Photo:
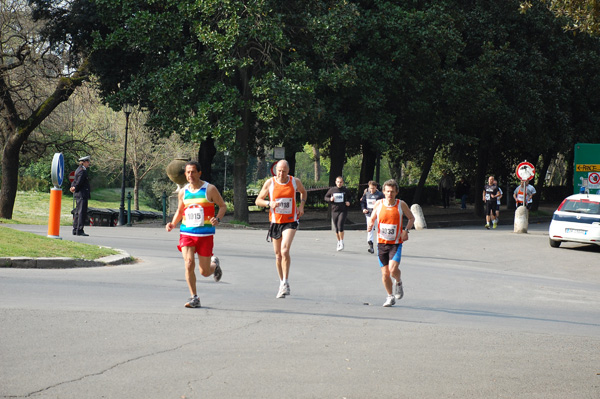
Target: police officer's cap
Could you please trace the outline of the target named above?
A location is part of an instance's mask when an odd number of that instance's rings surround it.
[[[90,156],[86,156],[79,158],[78,162],[79,161],[80,162],[91,161]]]

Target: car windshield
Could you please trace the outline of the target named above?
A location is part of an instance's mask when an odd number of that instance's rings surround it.
[[[600,215],[600,203],[586,199],[581,199],[579,200],[566,200],[564,204],[560,210],[562,211],[578,213]]]

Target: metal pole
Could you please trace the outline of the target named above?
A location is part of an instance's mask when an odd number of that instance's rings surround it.
[[[127,199],[128,203],[127,208],[127,226],[131,227],[132,226],[131,219],[131,198],[132,200],[131,192],[128,192]]]
[[[224,153],[225,158],[224,171],[224,178],[223,191],[224,193],[226,189],[227,177],[227,157],[229,153],[230,152],[226,151]]]
[[[125,216],[125,209],[124,205],[125,195],[125,178],[126,168],[127,146],[128,128],[129,112],[125,112],[126,118],[125,138],[124,143],[123,167],[122,174],[121,196],[120,201],[119,216],[119,220],[118,225],[121,226],[126,224]]]
[[[167,192],[163,191],[162,198],[162,202],[163,220],[163,225],[166,225],[166,220],[167,214],[166,216],[167,211],[166,206],[166,197],[167,199],[166,193]]]

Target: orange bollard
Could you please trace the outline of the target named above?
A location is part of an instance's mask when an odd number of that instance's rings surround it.
[[[60,235],[60,214],[61,210],[62,190],[59,188],[51,188],[49,216],[48,223],[48,233],[47,237],[52,238],[56,238],[61,239]]]

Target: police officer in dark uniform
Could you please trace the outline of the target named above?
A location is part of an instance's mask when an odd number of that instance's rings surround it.
[[[74,179],[71,185],[70,190],[74,195],[76,202],[76,207],[73,216],[73,235],[84,236],[89,236],[84,231],[84,225],[86,221],[88,208],[88,201],[90,197],[90,187],[88,175],[88,169],[91,163],[90,156],[85,156],[79,159],[80,166],[76,169]]]

